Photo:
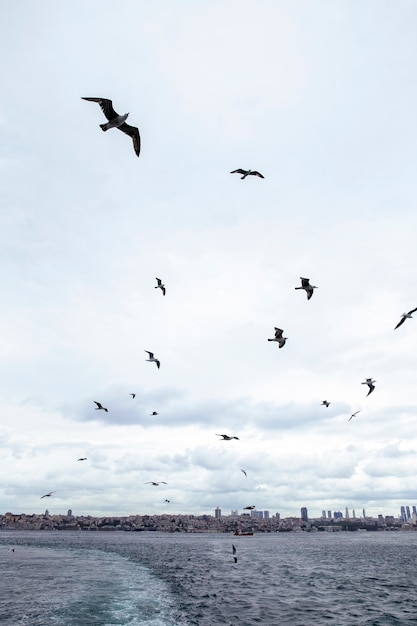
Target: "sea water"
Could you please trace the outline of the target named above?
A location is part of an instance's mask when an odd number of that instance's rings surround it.
[[[278,533],[239,537],[226,534],[174,534],[150,532],[79,532],[11,531],[1,530],[0,535],[0,625],[5,626],[117,626],[190,626],[247,626],[261,623],[267,626],[394,626],[417,625],[417,594],[415,580],[417,532],[400,532]],[[232,544],[236,549],[237,563],[232,552]]]

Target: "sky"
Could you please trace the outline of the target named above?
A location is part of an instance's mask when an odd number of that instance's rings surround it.
[[[298,0],[225,0],[168,2],[163,0],[85,1],[22,0],[0,6],[0,21],[8,26],[0,41],[2,96],[0,100],[0,331],[0,513],[66,513],[70,508],[74,515],[212,514],[218,505],[225,515],[249,505],[284,516],[299,515],[303,505],[313,518],[325,510],[366,509],[367,515],[398,515],[400,506],[417,504],[415,470],[417,454],[417,318],[394,330],[403,313],[417,307],[417,80],[416,4],[411,0]],[[110,98],[117,113],[129,113],[128,123],[139,128],[143,148],[137,159],[130,138],[114,128],[103,134],[98,125],[106,121],[99,106],[81,97]],[[303,275],[318,287],[309,301],[298,287]],[[229,174],[238,167],[260,171],[265,179]],[[289,338],[282,349],[270,341],[277,326]],[[369,376],[377,381],[372,395],[362,383]],[[154,352],[162,367],[148,361],[145,350]],[[157,276],[164,281],[167,296],[155,288]],[[221,441],[223,432],[239,440]],[[94,409],[98,400],[109,412]]]

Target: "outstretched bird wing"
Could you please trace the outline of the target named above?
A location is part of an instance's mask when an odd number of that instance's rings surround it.
[[[103,407],[100,402],[94,401],[93,401],[97,406],[98,409],[103,409]]]
[[[246,170],[244,170],[240,168],[238,169],[237,169],[229,173],[233,173],[246,174]]]
[[[148,354],[151,359],[154,358],[154,353],[150,352],[151,351],[143,350],[148,353]]]
[[[406,317],[407,316],[402,316],[402,317],[399,323],[395,326],[394,330],[401,326],[405,321]]]
[[[252,171],[251,174],[252,175],[258,176],[259,177],[263,179],[264,179],[264,176],[260,173],[257,171]]]
[[[274,328],[275,332],[275,338],[282,338],[283,330],[276,327]]]
[[[118,127],[121,131],[128,135],[132,138],[134,149],[137,156],[139,157],[141,146],[141,141],[139,131],[137,127],[130,126],[126,123],[124,123]]]
[[[82,99],[89,101],[98,103],[102,110],[106,118],[110,121],[117,117],[118,117],[118,113],[114,109],[111,100],[103,98],[82,97]]]

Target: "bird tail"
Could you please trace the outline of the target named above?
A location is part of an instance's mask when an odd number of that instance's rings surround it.
[[[100,124],[100,128],[104,131],[107,131],[109,128],[108,123],[104,123],[106,124]]]

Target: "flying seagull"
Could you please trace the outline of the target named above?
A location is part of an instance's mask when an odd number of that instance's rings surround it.
[[[327,407],[329,407],[329,406],[331,403],[326,400],[323,400],[321,404],[322,405],[323,405]]]
[[[40,497],[40,499],[42,499],[46,497],[51,497],[54,492],[55,494],[55,491],[52,491]]]
[[[275,333],[275,337],[270,339],[268,337],[268,341],[276,342],[278,343],[278,347],[281,348],[285,345],[287,338],[288,337],[283,337],[283,330],[276,327],[274,327]]]
[[[252,505],[248,506],[242,508],[245,510],[253,510],[257,507],[255,505]]]
[[[355,412],[351,414],[351,415],[348,421],[349,421],[354,417],[361,411],[359,410]]]
[[[412,314],[417,311],[417,308],[411,310],[407,313],[403,313],[400,322],[395,326],[394,330],[401,326],[407,318],[412,318]]]
[[[157,416],[159,413],[155,411],[154,411],[149,415],[153,416]]]
[[[134,399],[136,395],[135,393],[131,393],[129,394],[133,397],[131,398]]]
[[[239,440],[239,438],[235,436],[230,436],[226,434],[215,434],[218,436],[224,438],[221,440],[229,441],[233,439]]]
[[[145,350],[145,352],[147,352],[149,356],[149,359],[146,359],[146,361],[153,362],[155,362],[157,366],[158,370],[160,367],[160,361],[154,357],[154,353],[153,353],[149,351]]]
[[[84,457],[77,459],[77,461],[83,461],[87,460],[87,457]]]
[[[301,286],[297,287],[295,287],[296,290],[300,289],[304,289],[306,292],[308,301],[312,296],[313,294],[313,290],[317,288],[319,288],[310,284],[309,280],[311,279],[307,278],[300,277],[301,281]]]
[[[241,471],[245,476],[246,478],[247,476],[247,472],[243,469],[241,469]]]
[[[103,405],[99,402],[95,401],[93,402],[98,406],[94,408],[96,409],[94,410],[105,410],[103,411],[108,412],[108,409],[102,406]]]
[[[371,378],[368,378],[363,382],[360,384],[364,384],[368,385],[369,389],[367,396],[368,396],[372,393],[375,388],[374,382],[375,383],[376,381]]]
[[[250,175],[259,177],[263,179],[264,177],[262,174],[257,171],[247,170],[246,170],[239,168],[229,173],[235,173],[242,174],[241,179],[242,180],[246,178],[246,177]]]
[[[167,483],[163,481],[157,482],[151,481],[149,481],[143,484],[152,484],[154,486],[159,486],[161,484],[167,484]]]
[[[154,287],[156,288],[160,288],[164,296],[165,296],[166,292],[165,286],[162,282],[160,278],[156,278],[158,284]]]
[[[83,97],[81,98],[85,100],[98,103],[108,121],[106,124],[100,124],[100,127],[104,132],[111,128],[117,128],[132,138],[135,152],[138,157],[139,157],[141,147],[141,143],[139,131],[137,127],[130,126],[125,122],[129,114],[119,115],[114,109],[111,100],[103,98]]]

